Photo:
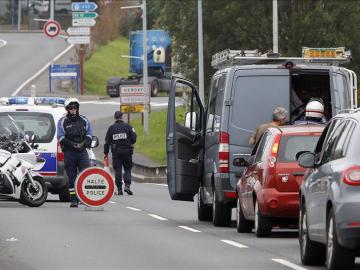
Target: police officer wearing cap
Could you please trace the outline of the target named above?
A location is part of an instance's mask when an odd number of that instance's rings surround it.
[[[92,129],[90,123],[86,117],[79,114],[79,101],[75,98],[70,98],[65,101],[65,107],[67,114],[60,119],[57,126],[57,137],[63,151],[64,155],[65,170],[69,180],[69,189],[71,202],[70,207],[78,207],[79,200],[76,195],[74,185],[78,173],[87,168],[90,167],[90,160],[86,148],[91,148],[92,134]]]
[[[133,195],[133,193],[130,189],[131,181],[132,158],[133,152],[133,144],[135,144],[137,137],[135,131],[132,126],[122,120],[122,114],[120,111],[116,111],[114,115],[115,123],[110,126],[107,131],[105,139],[104,150],[104,157],[106,160],[108,155],[110,147],[111,149],[113,166],[115,171],[115,180],[118,190],[118,194],[121,195],[123,194],[122,187],[122,168],[124,168],[124,179],[125,187],[124,191],[129,195]]]

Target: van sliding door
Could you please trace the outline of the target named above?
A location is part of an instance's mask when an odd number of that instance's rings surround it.
[[[351,87],[348,82],[346,77],[341,71],[338,67],[331,67],[329,72],[330,78],[330,88],[332,104],[332,116],[334,116],[340,112],[340,110],[347,109],[352,109],[351,98],[352,91]]]

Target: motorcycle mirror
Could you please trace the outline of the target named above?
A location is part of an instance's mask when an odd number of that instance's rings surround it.
[[[98,146],[99,144],[99,140],[97,136],[93,136],[92,139],[91,144],[91,148],[94,148]]]

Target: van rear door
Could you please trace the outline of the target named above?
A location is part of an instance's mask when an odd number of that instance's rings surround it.
[[[351,98],[353,90],[345,75],[339,67],[332,66],[329,71],[330,79],[330,88],[332,104],[332,117],[339,113],[340,110],[347,109],[352,109]]]
[[[252,148],[248,143],[251,136],[259,125],[263,123],[271,122],[273,111],[277,106],[282,106],[289,112],[290,102],[290,74],[288,69],[283,68],[263,69],[257,68],[244,70],[240,69],[235,72],[231,97],[231,106],[229,106],[229,118],[228,126],[230,141],[230,161],[231,185],[235,188],[237,180],[234,174],[238,174],[244,168],[233,166],[233,160],[241,155],[250,153]]]
[[[194,195],[198,192],[203,166],[203,126],[204,122],[203,117],[203,107],[196,88],[190,81],[178,78],[174,78],[171,83],[168,106],[166,139],[167,141],[167,174],[168,188],[172,200],[193,201]],[[188,95],[188,99],[176,100],[176,91],[182,90]]]

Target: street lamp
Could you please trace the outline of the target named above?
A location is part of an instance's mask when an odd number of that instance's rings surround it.
[[[147,54],[147,29],[146,8],[146,0],[142,0],[142,5],[138,6],[131,6],[121,7],[121,9],[141,8],[142,10],[142,24],[143,31],[142,35],[143,51],[143,78],[144,98],[144,131],[147,135],[149,132],[149,103],[148,105],[149,97],[148,83]]]

